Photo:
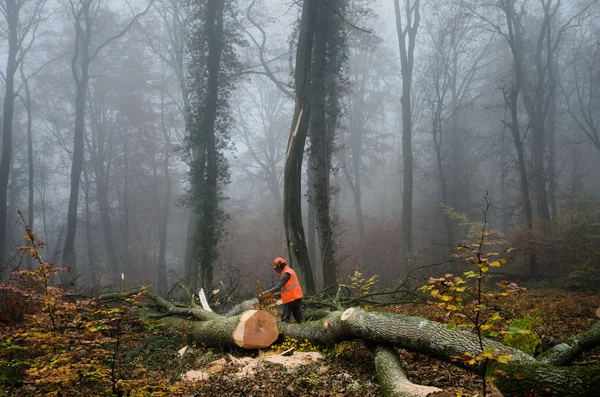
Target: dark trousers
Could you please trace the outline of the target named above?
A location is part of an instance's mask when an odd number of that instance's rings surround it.
[[[284,304],[282,317],[282,321],[289,322],[291,315],[295,318],[297,324],[303,322],[303,317],[301,309],[301,299],[298,299],[291,302]]]

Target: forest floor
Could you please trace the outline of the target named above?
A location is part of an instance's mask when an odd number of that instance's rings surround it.
[[[337,396],[379,396],[379,389],[371,353],[361,342],[346,343],[334,352],[326,352],[324,360],[308,365],[290,369],[277,364],[262,363],[251,378],[240,378],[235,375],[237,369],[233,366],[225,366],[223,371],[198,384],[193,393],[197,396]],[[542,350],[554,345],[569,336],[586,330],[597,320],[596,311],[600,306],[600,294],[589,292],[577,292],[560,289],[538,289],[524,291],[516,295],[503,298],[497,303],[504,319],[514,319],[526,316],[537,317],[541,321],[534,326],[534,331],[542,340]],[[475,396],[480,389],[479,379],[468,371],[424,355],[400,350],[400,355],[409,379],[414,383],[438,387],[462,396]],[[405,314],[420,316],[436,321],[443,321],[444,311],[434,306],[424,304],[412,305],[388,306],[385,310]],[[579,358],[576,363],[580,365],[600,364],[600,349],[595,349]],[[226,352],[238,357],[248,354],[244,351]]]
[[[201,346],[190,346],[183,355],[178,353],[187,340],[185,328],[175,333],[165,332],[150,323],[133,327],[130,331],[121,331],[109,338],[107,332],[115,332],[114,317],[119,323],[126,313],[117,309],[103,309],[98,320],[91,319],[99,309],[93,305],[84,310],[81,305],[67,302],[61,306],[63,320],[67,318],[77,326],[75,336],[56,334],[50,326],[47,314],[25,316],[25,321],[3,326],[0,320],[0,397],[49,395],[78,396],[116,395],[121,396],[242,396],[246,397],[293,396],[379,396],[380,392],[371,353],[360,341],[343,343],[329,348],[317,348],[304,341],[283,340],[270,351],[262,352],[232,349],[211,349]],[[529,318],[534,320],[533,332],[539,336],[541,350],[546,349],[573,335],[587,330],[597,321],[596,312],[600,305],[600,294],[562,289],[538,288],[523,291],[488,303],[504,318],[499,327],[508,328],[507,320]],[[400,350],[400,358],[409,379],[416,384],[438,387],[461,396],[475,396],[479,391],[480,379],[464,369],[420,354]],[[297,352],[319,351],[324,357],[313,363],[292,368],[269,362],[264,355],[277,354],[294,344]],[[424,317],[433,321],[446,322],[446,311],[434,305],[420,304],[386,306],[381,310]],[[577,358],[577,365],[600,364],[600,347]],[[180,380],[181,375],[195,370],[204,380]],[[238,376],[241,368],[250,361],[253,366],[251,376]],[[302,355],[295,353],[290,358],[300,359]],[[66,350],[65,339],[73,346]]]

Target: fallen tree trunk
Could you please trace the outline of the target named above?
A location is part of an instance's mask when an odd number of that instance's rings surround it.
[[[583,333],[571,336],[559,344],[550,349],[539,356],[538,360],[543,363],[553,365],[565,365],[571,362],[583,352],[591,349],[600,346],[600,321],[598,321],[587,331]]]
[[[402,368],[399,355],[395,348],[381,346],[371,347],[374,357],[374,362],[377,373],[377,377],[381,390],[382,395],[386,397],[413,397],[444,396],[449,397],[453,395],[445,392],[441,389],[434,387],[418,385],[410,382]]]
[[[597,397],[600,389],[600,365],[582,367],[561,365],[569,362],[581,352],[599,345],[600,325],[596,324],[588,331],[567,339],[562,347],[558,346],[536,359],[523,352],[490,339],[483,338],[484,349],[490,348],[512,357],[508,363],[488,362],[487,366],[470,366],[453,358],[468,353],[475,356],[481,351],[477,335],[466,331],[455,329],[450,330],[443,324],[417,317],[390,313],[367,311],[357,308],[350,308],[343,312],[319,313],[319,319],[298,324],[279,324],[282,334],[300,341],[308,340],[315,345],[329,345],[343,341],[362,340],[372,347],[378,376],[384,396],[418,396],[439,395],[440,391],[417,385],[409,381],[401,368],[396,349],[400,348],[428,355],[465,368],[482,376],[485,368],[488,376],[495,378],[495,384],[505,397],[542,395],[549,396]],[[234,346],[250,349],[267,347],[276,340],[279,332],[277,321],[270,313],[257,310],[247,310],[240,314],[226,317],[198,308],[179,308],[159,297],[149,294],[154,306],[163,312],[161,321],[165,327],[178,327],[187,324],[190,328],[189,334],[198,343],[213,347]],[[249,305],[240,305],[236,311],[247,309]]]

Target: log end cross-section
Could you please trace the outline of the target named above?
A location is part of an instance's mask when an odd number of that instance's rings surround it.
[[[277,338],[279,333],[275,317],[266,311],[254,310],[250,310],[241,315],[240,320],[233,333],[233,339],[236,345],[245,349],[254,349],[265,348],[274,343]]]

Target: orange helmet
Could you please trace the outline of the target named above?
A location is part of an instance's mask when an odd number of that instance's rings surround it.
[[[275,258],[273,263],[273,267],[276,268],[280,265],[286,265],[286,261],[285,259],[281,257],[276,257],[278,258]]]

